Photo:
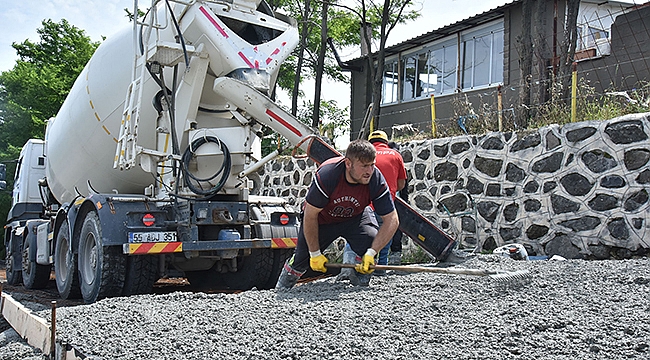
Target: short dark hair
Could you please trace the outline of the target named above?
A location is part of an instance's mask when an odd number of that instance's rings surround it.
[[[376,151],[373,145],[369,141],[361,139],[353,140],[348,146],[344,157],[354,160],[358,160],[366,162],[374,161],[376,157]]]

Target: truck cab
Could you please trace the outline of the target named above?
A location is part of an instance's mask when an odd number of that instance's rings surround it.
[[[45,167],[44,140],[30,139],[24,146],[20,154],[15,174],[14,185],[12,193],[12,210],[9,215],[9,219],[14,218],[19,219],[26,212],[34,213],[32,212],[42,213],[42,202],[39,190],[38,180],[45,176]]]
[[[7,282],[11,285],[15,285],[23,281],[23,272],[30,275],[31,267],[25,268],[22,259],[22,251],[28,251],[29,246],[25,243],[29,241],[34,241],[35,236],[29,237],[30,232],[28,222],[34,226],[46,220],[40,220],[43,215],[44,209],[38,182],[45,176],[45,169],[44,140],[31,139],[23,146],[17,163],[12,194],[12,206],[9,212],[5,229],[6,268]],[[5,167],[0,175],[3,184],[6,177]],[[34,246],[29,256],[35,257]]]

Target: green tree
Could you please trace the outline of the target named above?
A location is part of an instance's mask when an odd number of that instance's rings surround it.
[[[333,55],[325,52],[325,41],[322,33],[324,29],[321,22],[325,16],[327,21],[326,34],[333,39],[340,46],[358,45],[360,41],[358,20],[355,19],[355,15],[329,5],[332,1],[312,0],[276,0],[270,2],[271,6],[278,11],[282,12],[297,20],[300,39],[298,45],[291,58],[283,64],[278,80],[278,87],[289,92],[292,97],[292,113],[297,115],[299,99],[304,96],[304,92],[301,88],[304,79],[315,79],[320,76],[324,76],[332,80],[347,82],[348,80],[338,66]],[[357,36],[349,36],[353,32]],[[323,70],[318,70],[321,65]]]
[[[385,58],[385,51],[387,40],[389,35],[396,25],[415,19],[421,15],[417,12],[411,9],[412,4],[411,0],[355,0],[357,7],[338,5],[356,15],[359,28],[358,34],[363,34],[363,39],[360,39],[361,43],[367,44],[368,49],[367,64],[372,85],[372,98],[373,100],[371,118],[375,118],[375,128],[379,128],[380,117],[380,106],[382,93],[383,73]],[[371,29],[364,31],[360,30],[360,24],[365,24]],[[362,137],[366,136],[366,123],[361,130]],[[373,41],[378,41],[377,50],[373,50]],[[378,31],[376,25],[380,25]]]
[[[100,43],[92,42],[84,31],[72,25],[67,20],[63,19],[57,23],[50,20],[43,20],[42,28],[36,29],[40,39],[37,43],[29,40],[12,44],[19,58],[13,68],[0,74],[0,161],[8,163],[7,170],[7,191],[0,193],[0,218],[5,220],[11,203],[10,197],[15,167],[12,161],[18,157],[22,145],[30,138],[43,138],[47,120],[56,115],[74,82]]]

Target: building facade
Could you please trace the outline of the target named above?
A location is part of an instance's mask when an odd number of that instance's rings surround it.
[[[522,123],[522,110],[548,101],[551,95],[553,80],[558,74],[565,38],[566,2],[562,0],[526,1],[519,0],[414,38],[386,49],[380,116],[373,127],[382,129],[391,134],[394,127],[402,125],[416,128],[420,132],[431,132],[434,126],[441,128],[457,127],[464,130],[465,120],[481,118],[489,130],[497,130],[497,123],[506,123],[509,130],[517,130]],[[650,79],[650,6],[611,1],[582,1],[578,15],[575,58],[579,80],[601,94],[613,90],[625,91],[637,87]],[[351,139],[357,138],[363,124],[368,105],[372,102],[371,80],[367,69],[368,57],[363,57],[347,62],[364,70],[351,72]],[[435,124],[431,117],[435,111]]]

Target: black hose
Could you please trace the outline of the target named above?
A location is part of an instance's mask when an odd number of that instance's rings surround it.
[[[179,25],[173,11],[169,2],[169,0],[165,0],[168,9],[172,20],[178,35],[183,52],[186,68],[190,67],[189,61],[189,57],[187,51],[185,41]]]
[[[203,136],[194,140],[188,147],[183,154],[181,161],[183,177],[185,183],[191,191],[198,195],[208,196],[213,195],[222,189],[229,177],[231,166],[231,158],[229,150],[225,143],[214,136]],[[189,163],[194,158],[195,152],[200,146],[211,142],[219,145],[224,157],[222,165],[218,171],[208,178],[199,178],[191,173],[189,170]],[[215,186],[209,189],[205,190],[196,186],[193,182],[208,182],[214,179],[221,174],[221,177]]]

